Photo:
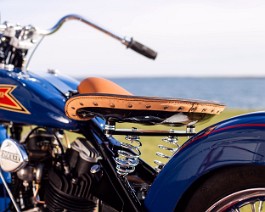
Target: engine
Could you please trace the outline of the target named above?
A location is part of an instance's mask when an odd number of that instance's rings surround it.
[[[102,175],[101,166],[97,163],[100,158],[98,153],[90,143],[85,138],[78,138],[71,143],[71,148],[64,150],[57,132],[52,132],[42,129],[37,128],[31,131],[23,143],[21,145],[13,139],[7,139],[2,143],[1,150],[1,166],[3,170],[12,173],[11,188],[15,203],[23,211],[93,211],[96,206],[96,199],[92,194]]]
[[[96,151],[87,143],[86,139],[79,139],[73,142],[72,147],[67,153],[67,158],[69,162],[70,173],[65,172],[61,168],[53,167],[49,172],[49,181],[46,192],[46,200],[47,208],[52,211],[62,211],[64,208],[68,211],[93,211],[95,207],[95,202],[91,193],[96,182],[98,177],[100,177],[100,173],[98,173],[100,169],[99,165],[97,165],[98,156]]]

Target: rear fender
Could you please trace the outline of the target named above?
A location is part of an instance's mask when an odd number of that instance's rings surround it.
[[[173,211],[181,198],[190,187],[198,180],[207,174],[225,166],[250,164],[261,165],[265,165],[265,117],[264,113],[260,113],[259,115],[253,114],[237,117],[215,125],[204,130],[189,140],[172,158],[160,173],[149,190],[145,202],[145,206],[148,211]]]

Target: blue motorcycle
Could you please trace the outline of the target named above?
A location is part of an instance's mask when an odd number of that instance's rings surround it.
[[[34,52],[44,37],[53,34],[67,21],[76,20],[94,28],[114,38],[127,47],[151,59],[156,59],[157,53],[146,46],[132,39],[126,39],[109,31],[78,15],[66,15],[51,29],[43,30],[30,26],[22,26],[6,22],[0,25],[0,160],[1,170],[0,207],[1,211],[127,211],[240,211],[248,208],[254,211],[262,211],[265,195],[265,112],[260,112],[243,115],[226,120],[195,133],[195,127],[197,123],[206,121],[224,110],[224,105],[214,102],[197,100],[136,96],[113,82],[100,78],[86,78],[80,82],[51,70],[44,74],[36,74],[28,70],[28,64]],[[161,152],[156,153],[164,160],[155,160],[156,168],[152,167],[140,158],[142,142],[139,137],[148,137],[151,144],[153,137],[163,136],[162,141],[168,143],[160,146]],[[119,129],[116,124],[124,122],[133,123],[150,126],[148,130],[139,128]],[[170,130],[153,130],[152,125],[172,126]],[[181,145],[177,142],[180,137],[188,137],[187,141]],[[116,138],[122,135],[127,139],[121,142]]]

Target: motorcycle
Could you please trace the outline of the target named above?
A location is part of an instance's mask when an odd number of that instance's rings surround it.
[[[108,80],[100,78],[86,78],[80,82],[51,70],[41,75],[28,70],[28,64],[34,52],[45,36],[52,35],[67,21],[76,20],[94,28],[114,38],[127,47],[151,59],[155,59],[157,53],[146,46],[132,39],[126,39],[109,31],[78,15],[67,15],[58,21],[56,25],[47,31],[30,26],[22,26],[6,22],[0,25],[0,147],[1,182],[0,205],[1,211],[157,211],[239,211],[243,208],[248,207],[261,211],[265,196],[265,112],[260,112],[243,115],[229,119],[208,127],[200,132],[195,134],[195,125],[206,121],[223,111],[225,106],[216,102],[196,100],[135,96],[120,86]],[[162,141],[168,143],[159,145],[161,151],[156,154],[167,162],[155,160],[156,168],[152,167],[140,158],[142,144],[140,137],[146,136],[151,144],[153,137],[164,137]],[[116,125],[123,122],[150,126],[149,130],[136,128],[128,129],[119,129]],[[171,126],[171,130],[156,130],[151,127],[156,124]],[[188,137],[187,141],[181,145],[177,142],[180,137]],[[118,140],[117,135],[125,137],[127,141]],[[26,137],[22,139],[23,131],[27,131]],[[178,129],[184,126],[185,130]]]

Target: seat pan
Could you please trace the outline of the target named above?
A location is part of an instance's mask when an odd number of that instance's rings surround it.
[[[225,106],[214,102],[198,100],[167,98],[145,97],[129,95],[110,94],[102,93],[88,93],[86,94],[79,94],[72,97],[66,102],[65,111],[68,117],[77,120],[89,120],[97,116],[116,122],[130,122],[146,124],[159,124],[175,126],[187,125],[207,120],[217,114],[219,114],[224,110]]]
[[[65,106],[65,112],[67,116],[75,120],[86,121],[98,116],[99,116],[109,121],[118,122],[130,122],[146,124],[158,124],[178,126],[193,124],[207,120],[215,115],[219,114],[223,111],[225,107],[224,105],[209,101],[185,99],[135,96],[131,93],[113,82],[102,78],[91,77],[83,80],[78,87],[79,94],[75,95],[68,99]]]

